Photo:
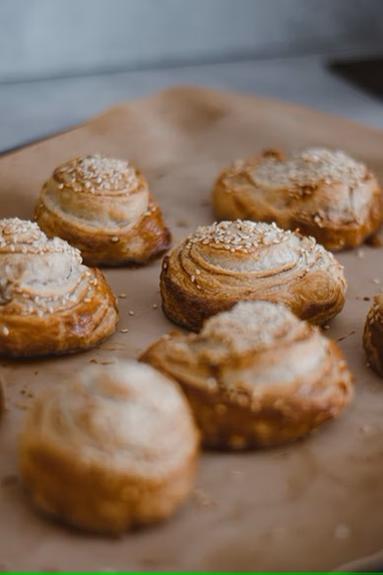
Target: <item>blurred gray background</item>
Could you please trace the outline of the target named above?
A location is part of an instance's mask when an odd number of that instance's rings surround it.
[[[375,124],[383,123],[377,114],[380,104],[330,73],[324,65],[327,58],[336,55],[360,56],[383,53],[383,0],[0,0],[0,150],[76,123],[118,101],[137,96],[177,83],[198,84],[256,92],[262,95],[282,97],[350,116]]]

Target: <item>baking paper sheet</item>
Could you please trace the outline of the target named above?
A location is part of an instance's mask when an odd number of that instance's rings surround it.
[[[8,411],[0,424],[0,569],[59,570],[183,570],[328,570],[383,550],[383,382],[368,369],[361,345],[362,329],[370,302],[365,300],[378,291],[383,280],[383,249],[367,247],[338,255],[350,283],[344,311],[332,322],[328,335],[340,341],[356,379],[356,396],[353,406],[337,421],[324,426],[305,440],[283,448],[243,454],[206,453],[202,456],[194,495],[170,522],[113,539],[81,534],[47,520],[33,510],[18,481],[16,440],[27,406],[40,388],[57,385],[58,380],[92,361],[113,362],[121,358],[136,357],[153,340],[173,327],[162,315],[158,285],[160,261],[140,269],[109,269],[105,272],[115,292],[128,297],[119,299],[121,318],[119,329],[129,328],[127,333],[118,332],[98,349],[71,357],[25,362],[1,361],[1,373],[6,385]],[[32,217],[34,204],[41,185],[57,165],[77,155],[97,152],[132,160],[142,168],[163,210],[176,242],[199,225],[214,221],[210,205],[210,189],[219,170],[232,160],[250,155],[268,146],[292,150],[309,145],[339,147],[369,164],[383,181],[383,133],[297,106],[241,95],[180,87],[112,109],[79,128],[0,159],[0,216]]]

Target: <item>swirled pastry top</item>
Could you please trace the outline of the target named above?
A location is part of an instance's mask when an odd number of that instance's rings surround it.
[[[15,357],[30,357],[54,354],[71,353],[92,347],[114,332],[118,318],[116,302],[110,288],[101,272],[97,269],[90,269],[83,265],[80,252],[59,238],[49,239],[35,223],[13,218],[0,220],[0,355]]]
[[[82,263],[80,252],[59,238],[48,239],[35,223],[13,218],[0,220],[0,304],[2,313],[15,314],[33,314],[42,315],[46,313],[52,313],[68,306],[86,292],[89,298],[95,285],[89,280],[92,273]]]
[[[322,148],[309,148],[286,158],[278,152],[268,151],[261,156],[238,162],[231,168],[224,171],[218,180],[214,192],[214,202],[219,217],[233,219],[238,217],[264,221],[274,221],[283,228],[299,227],[305,233],[313,235],[326,246],[332,249],[357,245],[379,226],[383,217],[381,189],[375,177],[364,164],[355,160],[340,150],[333,151]]]
[[[310,237],[305,237],[290,231],[283,231],[274,224],[259,223],[238,220],[217,223],[199,228],[164,258],[161,279],[161,291],[165,313],[176,322],[198,330],[205,318],[230,307],[239,300],[256,300],[261,299],[286,303],[298,316],[319,322],[326,321],[340,310],[343,304],[346,285],[342,267],[331,254]]]
[[[99,155],[91,155],[74,159],[58,167],[44,186],[41,197],[41,201],[46,204],[47,208],[59,214],[63,218],[75,219],[79,225],[82,223],[97,228],[106,228],[103,230],[113,232],[113,229],[125,228],[134,225],[149,209],[150,198],[147,182],[138,169],[126,161],[118,159],[109,158]]]
[[[177,385],[151,367],[131,360],[106,367],[90,366],[71,376],[67,381],[46,390],[35,402],[29,415],[24,433],[25,441],[30,444],[49,445],[64,457],[71,458],[76,462],[107,468],[109,473],[116,472],[154,480],[161,480],[162,476],[183,465],[189,454],[193,455],[197,445],[197,435],[188,405]]]
[[[171,334],[160,339],[144,354],[143,359],[183,384],[196,389],[204,389],[213,394],[219,392],[221,399],[256,410],[260,407],[259,400],[274,396],[281,398],[293,390],[304,389],[307,397],[314,392],[324,400],[326,396],[332,396],[335,388],[344,380],[349,387],[351,379],[344,360],[333,354],[334,343],[322,335],[318,328],[300,320],[283,305],[262,301],[237,303],[230,311],[220,313],[207,320],[199,334]]]

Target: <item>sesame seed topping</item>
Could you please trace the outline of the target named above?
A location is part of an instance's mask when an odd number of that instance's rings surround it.
[[[95,193],[109,191],[119,191],[136,187],[138,182],[137,171],[127,161],[123,160],[105,157],[98,154],[73,159],[65,163],[56,169],[54,173],[54,177],[58,182],[59,190],[66,186],[71,187],[76,191],[86,190],[88,192]]]
[[[221,341],[230,348],[232,352],[242,353],[246,351],[264,349],[274,344],[276,337],[287,337],[295,330],[304,324],[283,305],[264,301],[257,301],[253,302],[241,302],[235,305],[230,311],[217,314],[206,321],[201,331],[202,338],[217,341]]]
[[[340,150],[333,151],[322,148],[309,148],[284,160],[274,156],[268,156],[251,170],[251,176],[255,182],[284,187],[299,186],[316,186],[320,183],[330,184],[340,182],[350,186],[358,184],[366,177],[367,169],[364,164],[356,161]]]
[[[0,308],[3,313],[42,316],[54,313],[58,309],[66,308],[83,297],[84,292],[89,294],[89,290],[84,290],[85,283],[90,281],[89,271],[82,263],[81,253],[60,238],[49,239],[35,223],[14,218],[0,220]],[[3,327],[3,334],[7,335],[8,327]]]
[[[214,246],[228,250],[233,253],[237,251],[247,253],[260,245],[269,246],[281,242],[292,234],[290,231],[284,231],[277,227],[275,223],[270,224],[241,220],[234,221],[225,221],[207,226],[200,226],[193,235],[189,236],[187,240],[190,244],[198,243],[204,245]]]

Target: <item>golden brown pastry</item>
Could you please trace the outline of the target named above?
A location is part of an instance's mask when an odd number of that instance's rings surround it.
[[[276,151],[267,151],[257,157],[244,161],[237,162],[231,167],[223,171],[216,182],[213,194],[213,200],[216,213],[220,219],[235,219],[239,218],[257,221],[276,222],[281,228],[293,230],[297,228],[304,234],[313,236],[328,249],[338,250],[357,246],[374,233],[381,224],[383,217],[382,191],[376,178],[364,164],[356,161],[341,151],[332,151],[320,148],[310,148],[286,158]]]
[[[154,201],[149,191],[147,181],[136,167],[125,161],[95,155],[77,158],[62,165],[56,169],[51,177],[44,185],[36,208],[35,217],[39,225],[47,235],[61,237],[80,250],[87,265],[103,265],[142,264],[166,250],[170,243],[170,232],[165,226],[160,208]]]
[[[188,405],[177,385],[152,368],[134,361],[130,361],[106,367],[90,366],[61,383],[51,386],[35,402],[27,418],[20,445],[20,460],[22,477],[37,508],[67,523],[86,530],[109,533],[118,533],[140,524],[148,524],[165,518],[172,514],[190,492],[194,476],[198,447],[198,434]]]
[[[175,323],[195,331],[200,329],[205,318],[232,307],[239,300],[264,300],[286,303],[297,316],[315,323],[324,323],[336,315],[343,308],[346,285],[342,267],[333,256],[311,238],[304,237],[290,231],[283,231],[274,224],[258,223],[237,220],[233,222],[223,222],[201,227],[164,257],[161,275],[161,291],[164,313]]]
[[[368,313],[364,329],[363,339],[363,343],[367,358],[371,366],[379,375],[383,376],[383,294],[375,296],[373,304]]]
[[[80,252],[59,238],[48,239],[35,223],[14,218],[0,220],[0,356],[27,357],[69,353],[89,348],[96,345],[115,331],[118,315],[115,299],[103,275],[99,270],[88,268],[82,264]]]
[[[142,359],[180,383],[191,405],[205,445],[214,448],[237,449],[278,445],[300,438],[326,420],[335,417],[352,398],[351,375],[336,344],[323,336],[318,328],[298,319],[283,305],[260,301],[238,303],[232,310],[218,314],[206,321],[200,333],[186,335],[175,332],[161,338],[146,351]]]

